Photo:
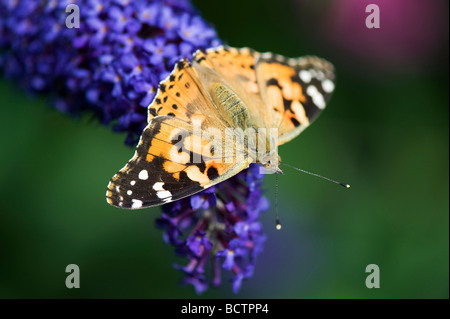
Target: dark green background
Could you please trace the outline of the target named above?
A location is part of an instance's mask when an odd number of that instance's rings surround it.
[[[352,188],[347,190],[313,177],[285,169],[286,175],[279,178],[279,197],[282,231],[274,230],[274,210],[264,213],[262,219],[268,239],[257,264],[255,275],[244,283],[240,293],[235,297],[225,274],[222,287],[210,290],[200,297],[287,298],[449,298],[449,244],[448,37],[442,38],[442,47],[427,67],[397,69],[393,72],[354,60],[316,36],[317,18],[327,2],[318,7],[315,1],[301,1],[301,9],[290,1],[250,1],[236,0],[213,3],[209,0],[194,1],[205,18],[215,24],[221,38],[234,46],[248,46],[261,51],[273,51],[289,56],[312,54],[325,57],[335,64],[338,72],[338,86],[331,103],[320,119],[298,138],[279,149],[282,159],[287,163],[350,183]],[[45,99],[28,97],[11,83],[1,79],[0,172],[0,297],[5,298],[130,298],[197,298],[192,286],[179,286],[181,273],[171,268],[173,262],[184,262],[175,257],[172,247],[163,243],[161,231],[154,227],[154,220],[160,212],[159,207],[131,213],[108,206],[104,197],[107,181],[131,156],[134,151],[123,144],[124,136],[112,132],[86,116],[78,121],[60,114],[49,107]],[[73,262],[81,268],[81,288],[69,290],[65,286],[65,267]],[[379,265],[381,272],[381,289],[365,288],[366,266],[373,263]],[[264,187],[272,204],[274,199],[274,176],[267,176]],[[307,21],[299,26],[298,19]]]

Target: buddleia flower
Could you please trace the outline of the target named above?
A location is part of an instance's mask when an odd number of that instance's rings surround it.
[[[125,144],[134,146],[147,123],[147,107],[153,100],[159,83],[170,73],[176,62],[183,58],[190,58],[195,50],[218,46],[221,42],[213,27],[205,22],[188,0],[81,0],[74,2],[79,7],[80,17],[79,28],[70,28],[66,25],[68,14],[65,9],[73,1],[61,0],[11,0],[0,2],[0,72],[28,92],[48,96],[55,109],[71,116],[78,116],[84,112],[90,112],[103,124],[126,134]],[[258,166],[254,166],[230,179],[193,196],[164,206],[162,215],[157,222],[158,226],[164,228],[164,240],[174,246],[177,253],[187,257],[186,265],[176,265],[185,275],[183,282],[193,285],[198,293],[205,291],[210,285],[218,286],[222,280],[221,271],[228,272],[234,292],[238,291],[243,280],[251,276],[254,270],[256,257],[261,251],[265,237],[258,219],[260,213],[268,208],[268,202],[263,196],[260,188],[263,176],[259,174]],[[207,277],[205,267],[211,267],[212,277]]]

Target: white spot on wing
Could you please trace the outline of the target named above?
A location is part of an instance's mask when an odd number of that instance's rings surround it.
[[[158,182],[153,185],[153,189],[156,191],[164,191],[163,187],[164,183],[165,182]]]
[[[139,179],[143,180],[147,180],[148,178],[148,171],[144,169],[145,170],[141,170],[138,176],[139,178]]]
[[[127,193],[128,195],[132,195],[132,191],[130,190],[128,190]]]
[[[309,83],[311,81],[312,77],[311,73],[309,73],[311,72],[306,70],[302,70],[299,72],[299,76],[302,81],[306,83]]]
[[[156,193],[158,197],[158,198],[163,199],[173,196],[172,195],[170,191],[163,190],[165,191],[159,191]]]
[[[307,88],[306,92],[309,96],[310,95],[313,101],[313,102],[318,108],[323,109],[325,108],[325,101],[323,96],[318,90],[315,86],[311,85]]]
[[[130,183],[131,186],[134,186],[136,183],[135,179],[134,181],[133,179]]]
[[[323,90],[327,93],[331,93],[334,89],[334,84],[331,80],[327,79],[323,81],[322,82],[322,86]]]
[[[134,199],[132,199],[132,208],[141,208],[143,204],[144,203],[140,200]]]

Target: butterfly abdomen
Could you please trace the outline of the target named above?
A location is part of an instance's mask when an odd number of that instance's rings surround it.
[[[213,96],[217,103],[229,117],[235,126],[241,128],[245,130],[247,128],[249,119],[248,116],[247,108],[243,101],[231,90],[225,86],[218,83],[214,83],[212,88],[212,92]]]

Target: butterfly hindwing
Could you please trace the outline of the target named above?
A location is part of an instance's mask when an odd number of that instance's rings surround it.
[[[225,46],[196,52],[193,61],[203,67],[214,70],[220,77],[246,104],[253,124],[257,127],[274,128],[279,128],[279,143],[283,144],[296,136],[316,118],[324,108],[330,97],[335,85],[334,67],[328,62],[323,59],[311,56],[296,58],[289,58],[271,53],[260,53],[248,48],[235,48]]]

